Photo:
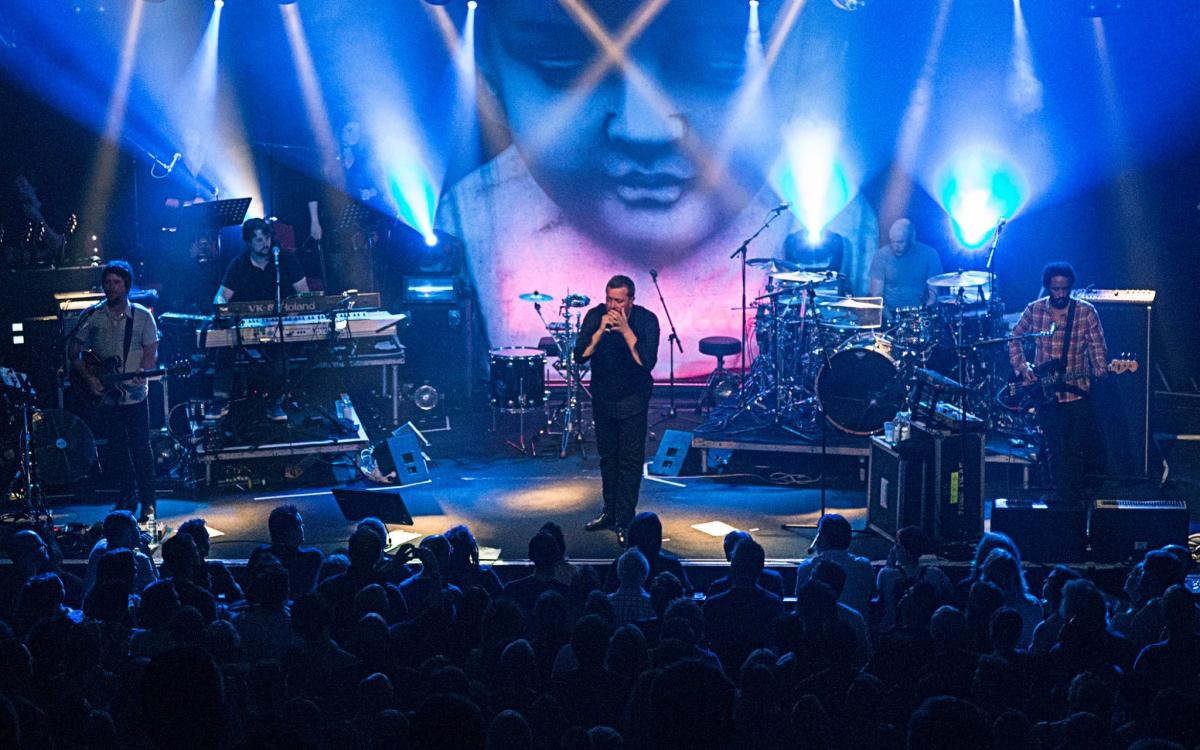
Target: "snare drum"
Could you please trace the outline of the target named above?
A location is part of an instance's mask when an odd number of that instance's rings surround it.
[[[543,409],[545,394],[545,353],[538,349],[515,347],[502,347],[489,351],[490,373],[490,400],[492,407],[503,413],[519,413]]]
[[[903,406],[906,394],[896,359],[892,355],[893,343],[883,336],[866,332],[854,337],[841,344],[821,367],[815,380],[815,392],[822,411],[830,423],[842,431],[856,435],[868,435],[879,431]]]

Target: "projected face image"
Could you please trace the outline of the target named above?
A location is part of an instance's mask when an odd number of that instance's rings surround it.
[[[747,77],[746,56],[747,4],[742,0],[674,0],[666,5],[623,54],[629,67],[616,62],[591,87],[579,83],[606,54],[563,6],[579,6],[592,12],[612,39],[643,4],[629,0],[503,0],[489,6],[483,50],[485,75],[497,94],[514,141],[536,182],[576,225],[607,246],[622,250],[665,252],[693,246],[712,235],[745,205],[764,182],[763,170],[774,152],[774,128],[761,109],[745,113],[757,137],[732,148],[728,165],[717,165],[716,152],[735,109],[736,92]],[[563,119],[564,102],[570,102],[569,115]]]

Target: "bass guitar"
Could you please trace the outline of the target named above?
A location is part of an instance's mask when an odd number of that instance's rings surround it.
[[[1068,371],[1062,370],[1061,360],[1055,359],[1043,363],[1034,367],[1035,381],[1027,385],[1020,376],[1016,376],[996,394],[996,401],[1005,408],[1014,411],[1026,411],[1055,401],[1058,394],[1071,389],[1070,382],[1087,378],[1091,370],[1086,368]],[[1123,358],[1111,360],[1106,367],[1107,373],[1112,374],[1134,373],[1138,370],[1139,365],[1136,360],[1123,354]]]
[[[90,375],[98,379],[104,385],[104,393],[98,395],[90,391],[86,386],[86,380],[80,383],[82,392],[93,407],[119,404],[127,394],[126,382],[136,379],[147,379],[165,376],[170,377],[177,377],[189,374],[192,368],[189,362],[181,361],[168,366],[151,369],[143,369],[131,372],[121,372],[121,357],[114,356],[104,359],[89,351],[84,354],[83,363],[84,370]]]

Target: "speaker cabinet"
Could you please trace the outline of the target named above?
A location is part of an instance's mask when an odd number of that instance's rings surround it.
[[[991,522],[991,531],[1003,533],[1012,538],[1020,550],[1023,561],[1041,563],[1076,563],[1085,561],[1087,542],[1087,515],[1084,507],[1076,505],[1048,506],[1042,502],[1012,500],[1000,498],[994,501]]]
[[[1089,523],[1089,534],[1094,560],[1101,562],[1137,562],[1148,551],[1170,544],[1188,546],[1189,514],[1186,502],[1178,500],[1146,500],[1098,499],[1093,503]]]
[[[1125,300],[1107,301],[1092,299],[1104,330],[1109,360],[1131,353],[1139,364],[1137,372],[1107,377],[1093,382],[1092,399],[1106,454],[1106,472],[1110,475],[1133,477],[1147,477],[1153,451],[1149,423],[1150,406],[1151,336],[1152,305]]]
[[[684,468],[685,462],[689,461],[689,454],[693,437],[691,432],[669,429],[664,432],[657,449],[655,455],[648,468],[648,473],[657,476],[679,477]],[[698,469],[698,458],[693,458],[692,462]]]

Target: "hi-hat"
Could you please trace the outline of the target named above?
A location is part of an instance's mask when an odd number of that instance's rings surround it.
[[[804,283],[818,283],[837,278],[837,273],[832,271],[824,272],[817,272],[796,270],[770,274],[771,278],[777,282]]]
[[[951,288],[984,286],[990,282],[990,276],[986,272],[978,271],[962,271],[940,274],[927,279],[928,286]]]
[[[747,266],[772,275],[781,272],[798,271],[799,267],[796,263],[782,259],[765,257],[751,258],[747,262]]]
[[[580,294],[570,294],[565,297],[563,301],[566,307],[573,308],[578,308],[587,307],[590,303],[590,299],[588,296]]]
[[[519,299],[530,302],[541,303],[549,302],[553,301],[554,297],[535,291],[533,292],[519,295]]]

